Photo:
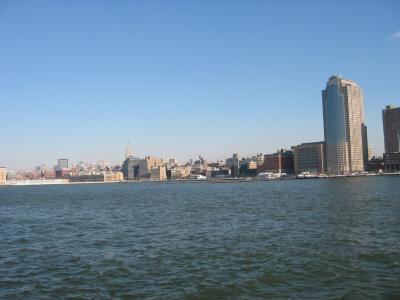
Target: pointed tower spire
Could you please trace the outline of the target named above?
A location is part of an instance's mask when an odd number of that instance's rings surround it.
[[[128,143],[125,150],[125,158],[133,157],[133,151],[131,147],[130,148],[130,143],[128,139]]]

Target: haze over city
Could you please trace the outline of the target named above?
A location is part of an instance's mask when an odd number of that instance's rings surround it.
[[[222,159],[236,153],[246,155],[271,152],[305,142],[323,140],[321,91],[332,73],[354,80],[364,90],[365,120],[368,130],[368,141],[374,154],[381,155],[383,150],[382,109],[389,104],[400,104],[400,4],[396,1],[342,1],[319,3],[314,1],[274,3],[270,2],[234,3],[226,1],[193,3],[171,2],[99,2],[6,1],[0,3],[0,108],[4,130],[1,136],[0,163],[10,169],[31,168],[42,163],[53,166],[58,158],[66,157],[73,161],[95,161],[104,159],[114,163],[122,163],[128,139],[136,156],[151,155],[183,161],[202,155],[209,160]]]

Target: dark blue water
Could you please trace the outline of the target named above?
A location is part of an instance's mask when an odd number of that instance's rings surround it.
[[[362,299],[371,298],[400,299],[400,177],[370,177],[362,178],[328,179],[218,184],[212,183],[179,183],[101,184],[57,186],[13,187],[0,187],[0,299],[53,299],[68,298],[91,299],[263,299],[267,298]]]

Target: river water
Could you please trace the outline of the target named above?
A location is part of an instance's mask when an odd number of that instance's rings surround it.
[[[252,299],[333,299],[400,298],[400,177],[379,176],[375,177],[299,180],[239,183],[134,183],[15,187],[0,187],[0,299],[7,299]]]

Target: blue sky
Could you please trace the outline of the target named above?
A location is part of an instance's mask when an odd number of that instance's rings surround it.
[[[235,152],[245,155],[274,152],[277,148],[287,148],[298,143],[323,140],[321,93],[329,76],[335,73],[354,80],[364,89],[366,120],[369,131],[369,141],[376,155],[383,152],[381,109],[388,104],[400,105],[400,1],[288,1],[154,1],[0,1],[0,108],[2,124],[0,151],[0,164],[10,169],[31,168],[42,163],[53,166],[57,158],[66,157],[74,161],[95,161],[103,159],[116,163],[122,161],[126,144],[129,139],[137,156],[152,155],[167,158],[175,157],[182,161],[202,155],[210,160],[225,158]]]

